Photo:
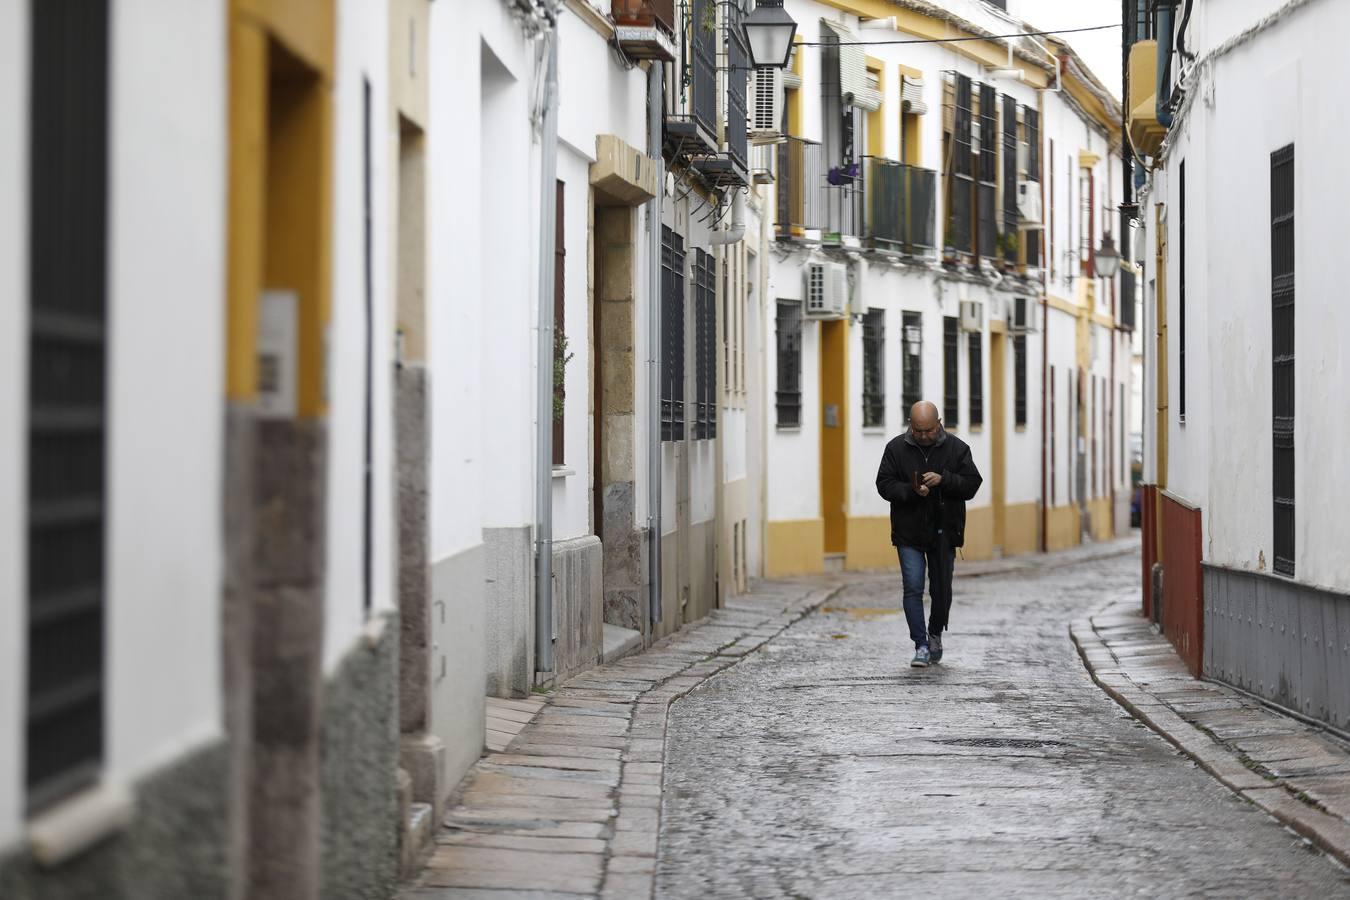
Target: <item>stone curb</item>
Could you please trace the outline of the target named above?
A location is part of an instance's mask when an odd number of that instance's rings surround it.
[[[638,652],[579,674],[540,698],[546,702],[502,752],[485,754],[464,778],[450,804],[431,860],[415,880],[404,885],[401,900],[431,900],[451,888],[500,891],[506,896],[555,891],[608,898],[650,898],[654,895],[664,775],[667,720],[672,703],[736,664],[829,601],[847,582],[845,577],[814,577],[756,583],[750,593],[731,599],[725,607]]]
[[[1263,777],[1246,766],[1236,754],[1179,715],[1164,701],[1132,681],[1096,629],[1093,618],[1111,608],[1113,604],[1088,617],[1070,622],[1069,633],[1090,676],[1114,701],[1193,760],[1198,765],[1235,794],[1253,803],[1345,865],[1350,865],[1350,823],[1314,808],[1300,801],[1282,779]]]

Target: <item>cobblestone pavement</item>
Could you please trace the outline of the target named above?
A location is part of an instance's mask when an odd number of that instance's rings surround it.
[[[1067,632],[1069,621],[1138,590],[1139,557],[1129,555],[1066,566],[962,578],[960,563],[944,664],[911,670],[897,576],[857,576],[822,608],[680,699],[669,708],[656,877],[657,897],[894,897],[914,892],[944,896],[1350,897],[1350,873],[1252,804],[1240,799],[1110,700],[1085,672]]]

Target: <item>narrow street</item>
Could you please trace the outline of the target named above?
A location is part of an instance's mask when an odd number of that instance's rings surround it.
[[[1108,698],[1085,671],[1066,630],[1070,619],[1138,591],[1139,558],[1132,554],[1065,567],[963,579],[959,561],[946,660],[930,669],[911,669],[896,576],[858,576],[815,613],[674,704],[669,717],[656,895],[660,897],[894,897],[916,892],[939,896],[1350,896],[1350,874],[1256,807],[1239,799]]]

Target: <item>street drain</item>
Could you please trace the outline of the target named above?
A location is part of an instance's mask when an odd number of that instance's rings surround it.
[[[1048,739],[995,738],[989,737],[937,739],[932,741],[939,744],[983,748],[1018,749],[1038,749],[1048,747],[1065,746],[1064,742]]]

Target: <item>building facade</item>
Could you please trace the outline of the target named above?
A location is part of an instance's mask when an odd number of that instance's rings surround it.
[[[769,365],[765,561],[766,574],[896,567],[886,506],[875,490],[875,474],[885,443],[906,428],[909,408],[921,398],[937,403],[946,428],[968,442],[986,485],[970,506],[964,556],[973,559],[1057,549],[1122,533],[1128,528],[1129,335],[1133,310],[1118,304],[1119,279],[1097,277],[1092,254],[1114,227],[1120,134],[1118,105],[1067,45],[1035,38],[942,41],[1036,30],[992,5],[975,0],[939,5],[830,0],[787,3],[799,27],[793,65],[784,78],[784,95],[775,149],[774,224],[765,321],[774,323],[774,364]]]
[[[1338,127],[1322,114],[1338,62],[1334,40],[1350,26],[1350,12],[1338,4],[1264,2],[1234,7],[1197,0],[1139,13],[1127,31],[1129,135],[1138,160],[1138,218],[1144,230],[1140,262],[1145,293],[1144,475],[1145,611],[1157,618],[1194,673],[1226,682],[1344,732],[1350,725],[1350,659],[1347,655],[1350,568],[1337,540],[1347,497],[1333,449],[1350,435],[1337,395],[1343,383],[1337,335],[1344,313],[1334,298],[1335,261],[1312,248],[1334,231],[1347,176],[1332,161]]]

